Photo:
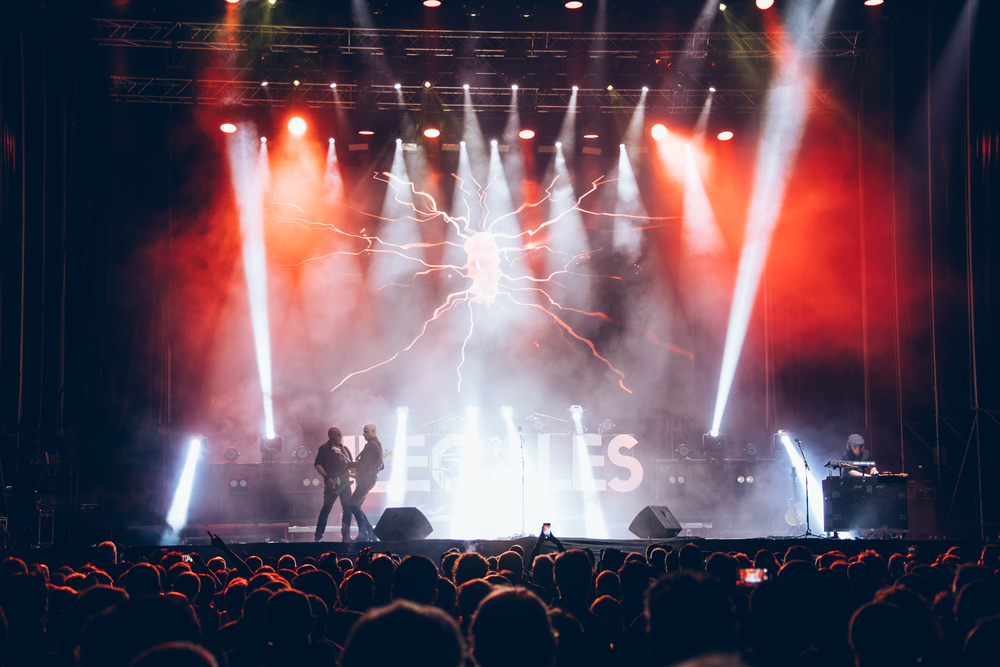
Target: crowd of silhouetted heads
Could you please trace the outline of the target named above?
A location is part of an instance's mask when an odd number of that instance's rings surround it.
[[[931,560],[914,549],[885,558],[871,549],[850,557],[836,550],[820,554],[800,545],[775,553],[706,553],[692,543],[676,549],[655,543],[639,554],[609,548],[598,554],[584,548],[542,554],[543,539],[527,557],[519,544],[497,557],[449,550],[437,562],[419,554],[405,557],[365,549],[353,560],[329,552],[317,558],[238,556],[215,537],[224,555],[205,561],[200,555],[160,549],[137,563],[123,562],[114,543],[100,544],[84,565],[56,569],[10,557],[0,563],[0,653],[3,665],[86,667],[255,667],[279,665],[365,667],[578,667],[687,665],[769,667],[900,667],[997,665],[1000,660],[1000,548],[990,545],[973,554],[956,547]],[[763,581],[753,583],[760,570],[767,571]]]

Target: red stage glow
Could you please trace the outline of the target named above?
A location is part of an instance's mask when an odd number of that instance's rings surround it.
[[[235,125],[227,122],[228,123],[224,123],[220,126],[220,130],[225,133],[234,133],[237,129]]]
[[[306,122],[300,117],[294,117],[288,121],[288,128],[291,133],[296,136],[300,136],[304,134],[306,130]]]
[[[440,131],[436,128],[428,128],[424,130],[424,136],[428,138],[436,138],[440,136]]]
[[[727,141],[733,138],[734,134],[732,131],[727,130],[719,133],[717,137],[720,141]]]
[[[662,124],[658,123],[653,125],[651,129],[651,134],[652,138],[658,141],[664,139],[667,135],[667,128]]]
[[[530,139],[534,138],[535,134],[533,130],[528,129],[524,129],[520,131],[518,136],[522,139]]]

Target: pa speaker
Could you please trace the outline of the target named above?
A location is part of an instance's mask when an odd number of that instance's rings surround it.
[[[416,540],[423,539],[432,533],[433,529],[430,523],[422,513],[416,507],[405,507],[401,508],[389,508],[385,510],[374,529],[375,533],[379,540],[388,542]]]
[[[658,539],[675,537],[681,530],[681,526],[669,509],[665,506],[647,506],[638,513],[629,526],[629,531],[633,534],[642,539],[654,538]]]

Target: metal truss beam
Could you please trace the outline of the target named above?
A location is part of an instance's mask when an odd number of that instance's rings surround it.
[[[291,51],[312,54],[335,48],[344,54],[429,55],[444,57],[500,57],[514,53],[530,58],[546,55],[567,56],[581,52],[593,57],[608,56],[659,57],[686,54],[701,56],[711,53],[736,58],[770,58],[795,46],[791,35],[772,35],[761,32],[641,33],[584,33],[537,31],[495,31],[371,30],[351,28],[322,28],[250,25],[228,25],[216,23],[184,23],[107,19],[96,19],[96,41],[106,46],[235,51],[265,49],[275,52]],[[832,31],[810,38],[801,52],[804,56],[857,58],[865,52],[859,45],[861,31]]]
[[[363,92],[355,85],[331,87],[324,84],[304,84],[297,86],[274,84],[263,87],[255,82],[224,80],[200,80],[179,78],[113,77],[113,99],[123,102],[257,106],[279,106],[300,105],[317,108],[338,106],[346,111],[361,108],[370,111],[421,111],[428,94],[436,95],[444,107],[463,108],[466,91],[461,87],[436,87],[429,93],[421,86],[375,86]],[[700,111],[710,97],[714,107],[741,113],[753,113],[766,109],[766,92],[754,89],[730,89],[713,92],[701,90],[651,90],[646,93],[646,107],[649,113]],[[598,88],[580,88],[577,93],[578,108],[582,111],[609,113],[634,108],[641,100],[643,93],[640,89],[616,89],[613,94]],[[544,91],[522,87],[517,93],[520,110],[565,111],[573,91],[566,89]],[[476,111],[507,112],[511,107],[511,88],[469,87],[469,96]],[[813,90],[808,100],[808,109],[821,110],[832,108],[832,91],[827,89]]]

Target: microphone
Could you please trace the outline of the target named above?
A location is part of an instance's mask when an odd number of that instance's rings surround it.
[[[800,445],[802,444],[800,439],[796,438],[795,441],[797,443]]]

